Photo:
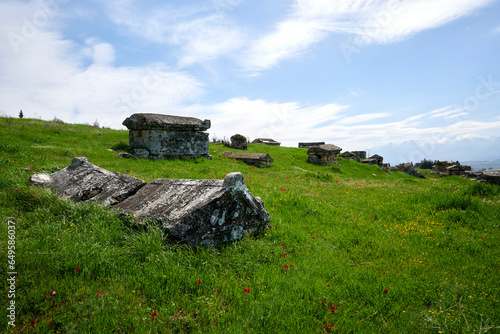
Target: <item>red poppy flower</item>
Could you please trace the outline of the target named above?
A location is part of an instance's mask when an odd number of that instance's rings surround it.
[[[330,287],[329,283],[328,285],[327,283],[327,287]]]
[[[283,256],[284,259],[287,255],[287,253],[284,253]]]
[[[328,325],[329,328],[333,328],[333,325],[329,324]]]
[[[15,192],[18,192],[18,189],[14,189]]]
[[[56,294],[55,290],[54,292],[53,290],[51,293],[51,296],[55,296]]]
[[[456,292],[457,295],[460,295],[460,292]]]
[[[244,289],[244,291],[243,292],[247,294],[249,294],[250,293],[250,289]]]
[[[76,269],[74,270],[80,270],[82,268],[78,266],[74,268]]]
[[[290,264],[290,268],[294,267],[293,266],[293,264]]]
[[[354,216],[354,220],[357,220],[359,218],[355,217]]]
[[[97,294],[97,296],[102,295],[102,291],[98,291]]]
[[[32,199],[33,197],[34,199],[34,195],[33,194],[30,195]],[[483,241],[484,241],[484,240],[483,239]]]
[[[486,239],[487,238],[483,238],[482,241],[485,241]]]
[[[36,319],[32,319],[34,320],[31,320],[30,324],[33,328],[35,325]]]
[[[52,326],[53,322],[52,319],[49,323],[49,326]]]
[[[280,245],[283,247],[286,245],[282,244]]]
[[[201,284],[201,280],[199,280],[196,282],[198,286],[199,285]]]
[[[151,315],[153,319],[158,315],[158,313],[152,312]]]
[[[385,295],[386,294],[388,293],[388,289],[384,289],[383,291]]]
[[[314,237],[311,239],[316,240],[316,238]]]
[[[330,308],[332,312],[336,310],[336,308],[332,305],[331,304]]]
[[[288,269],[288,265],[284,265],[284,268],[287,269]]]
[[[29,169],[32,170],[34,168],[30,166]]]

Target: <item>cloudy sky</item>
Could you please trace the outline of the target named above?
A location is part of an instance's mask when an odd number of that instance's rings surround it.
[[[60,0],[18,1],[0,0],[0,112],[16,118],[21,108],[26,117],[50,120],[56,117],[70,123],[93,123],[96,119],[101,126],[123,129],[122,120],[134,113],[158,113],[189,116],[212,120],[211,135],[220,138],[240,133],[251,138],[270,137],[288,146],[296,146],[298,141],[325,141],[349,150],[359,150],[398,144],[410,140],[438,143],[449,143],[471,138],[492,139],[500,137],[500,1],[496,0],[196,0],[141,1],[127,0]]]

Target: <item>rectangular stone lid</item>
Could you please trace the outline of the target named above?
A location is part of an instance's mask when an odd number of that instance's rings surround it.
[[[191,117],[176,116],[160,114],[144,113],[136,113],[124,120],[123,124],[130,130],[150,130],[155,129],[159,130],[182,131],[204,131],[210,128],[211,124],[210,120],[206,119],[203,121],[199,119]]]
[[[333,144],[324,144],[322,145],[314,146],[309,148],[307,153],[310,154],[324,153],[323,154],[329,153],[338,154],[343,149]]]
[[[258,160],[262,159],[263,160],[274,161],[270,156],[268,153],[244,153],[236,152],[224,151],[222,154],[227,157],[235,159],[249,159]]]

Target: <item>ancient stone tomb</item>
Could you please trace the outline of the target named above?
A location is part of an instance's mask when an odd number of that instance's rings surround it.
[[[247,145],[248,141],[246,137],[240,134],[236,134],[232,136],[231,135],[230,141],[231,139],[231,147],[236,149],[243,150],[247,150]]]
[[[231,173],[221,180],[157,179],[148,184],[141,180],[130,176],[111,172],[89,163],[85,157],[74,158],[70,166],[52,174],[36,174],[29,178],[32,183],[52,188],[59,196],[78,202],[94,201],[111,206],[118,213],[129,216],[138,223],[143,223],[149,220],[157,221],[174,238],[193,245],[210,245],[238,240],[247,233],[257,233],[265,228],[270,219],[261,199],[253,196],[245,186],[243,173]]]
[[[271,167],[271,165],[274,160],[268,153],[243,153],[237,152],[225,151],[221,154],[229,158],[239,160],[244,162],[250,165],[263,168],[264,167]]]
[[[129,130],[129,146],[141,149],[147,149],[150,158],[196,158],[200,157],[211,158],[209,154],[209,134],[205,130],[209,129],[211,125],[210,120],[202,120],[195,118],[157,114],[140,113],[129,116],[123,123]]]
[[[256,138],[256,139],[252,141],[252,144],[256,143],[260,143],[265,144],[269,146],[280,146],[281,144],[281,143],[272,139],[268,138]]]
[[[323,165],[338,164],[337,155],[341,152],[342,148],[339,147],[332,144],[322,144],[324,145],[314,146],[309,148],[307,152],[308,156],[308,161],[312,163],[319,164]]]
[[[324,142],[299,142],[298,145],[299,148],[307,148],[315,146],[323,145],[326,143]]]

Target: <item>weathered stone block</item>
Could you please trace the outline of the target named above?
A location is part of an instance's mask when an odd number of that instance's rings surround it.
[[[129,145],[133,147],[142,148],[147,148],[150,158],[196,158],[201,157],[212,158],[209,154],[209,134],[203,131],[210,128],[210,121],[206,120],[202,121],[196,118],[154,114],[133,114],[122,123],[129,129]]]
[[[342,149],[339,147],[332,144],[322,144],[324,145],[314,146],[309,148],[307,152],[308,156],[308,161],[312,163],[324,165],[338,164],[337,156]]]
[[[145,159],[149,157],[149,151],[145,149],[133,149],[129,152],[133,155],[138,158],[140,158]]]
[[[236,149],[243,150],[247,150],[247,143],[248,141],[246,137],[240,134],[236,134],[236,135],[231,136],[230,141],[231,139],[231,147]]]
[[[39,185],[43,185],[53,189],[60,197],[72,199],[74,202],[93,201],[101,202],[106,205],[114,205],[135,194],[146,182],[128,175],[111,172],[89,163],[86,157],[75,157],[72,161],[71,165],[61,170],[51,174],[35,174],[30,177],[30,182]]]
[[[255,233],[263,230],[270,219],[269,214],[264,208],[263,203],[258,197],[254,197],[245,186],[244,177],[241,173],[230,173],[224,180],[195,180],[173,179],[157,179],[139,190],[136,194],[113,208],[123,214],[132,216],[136,221],[140,222],[152,218],[160,222],[170,235],[185,242],[195,245],[209,245],[238,240],[247,233]]]
[[[242,153],[236,152],[224,151],[222,154],[227,157],[233,159],[240,160],[250,165],[258,167],[271,167],[272,162],[274,161],[272,157],[267,153]]]
[[[323,145],[326,143],[324,142],[299,142],[298,145],[299,148],[308,148],[310,147]]]
[[[254,140],[253,139],[252,143],[262,143],[271,146],[280,146],[281,144],[281,143],[269,138],[258,138]]]

